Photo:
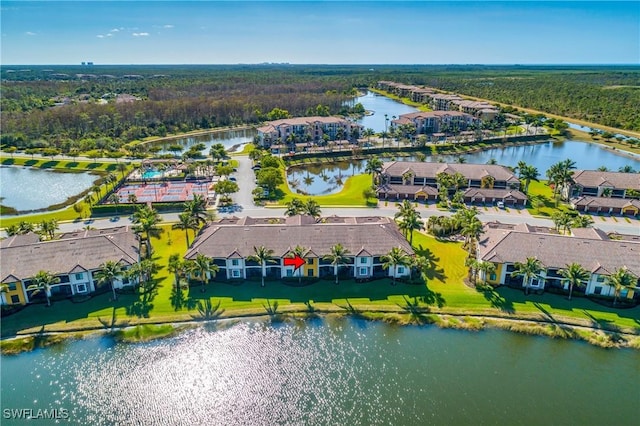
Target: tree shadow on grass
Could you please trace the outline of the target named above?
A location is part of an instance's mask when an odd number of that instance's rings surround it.
[[[138,299],[134,301],[131,305],[126,307],[127,316],[135,316],[139,318],[148,318],[150,312],[154,306],[152,302],[158,293],[158,281],[153,280],[145,286],[140,292]]]
[[[534,307],[535,307],[542,312],[545,317],[550,321],[556,323],[554,322],[558,322],[556,320],[550,312],[544,308],[541,304],[537,302],[533,302]]]
[[[585,310],[583,310],[584,315],[588,317],[591,322],[592,327],[599,329],[616,332],[620,332],[620,327],[615,324],[610,320],[600,318],[596,318],[593,314]],[[637,319],[636,322],[640,323]]]
[[[11,165],[15,164],[15,159],[11,158],[7,158],[2,161],[2,165]]]
[[[440,260],[429,248],[425,248],[421,245],[416,249],[416,253],[421,256],[428,260],[431,265],[429,269],[423,272],[423,276],[427,281],[432,280],[437,280],[441,282],[446,282],[447,277],[442,267],[438,268],[437,264]]]
[[[29,160],[25,161],[25,166],[33,166],[39,162],[39,160],[31,159],[33,160]]]
[[[199,302],[189,296],[189,292],[184,290],[181,286],[173,286],[170,297],[170,302],[175,311],[179,311],[184,309],[188,310],[192,310],[196,308]]]
[[[515,309],[513,305],[512,301],[501,295],[494,289],[492,290],[488,290],[483,292],[483,296],[490,302],[492,307],[499,309],[500,311],[512,314],[515,313]]]
[[[446,301],[442,295],[442,294],[431,290],[426,286],[426,293],[421,297],[421,301],[429,305],[435,305],[441,308],[446,304]]]
[[[103,163],[92,163],[87,165],[87,169],[96,169],[102,167]]]
[[[117,317],[116,309],[115,306],[112,310],[112,315],[110,319],[104,319],[100,317],[97,318],[102,325],[104,329],[109,330],[112,334],[115,327],[125,327],[129,325],[129,321],[125,320],[118,322]]]
[[[52,168],[56,167],[59,163],[59,161],[52,160],[43,163],[39,166],[41,169]]]
[[[69,169],[71,168],[75,168],[79,166],[79,163],[75,161],[71,162],[67,162],[64,166],[64,167]]]

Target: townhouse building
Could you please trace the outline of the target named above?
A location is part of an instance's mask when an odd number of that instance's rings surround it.
[[[515,225],[493,222],[485,225],[484,232],[477,244],[477,258],[482,261],[494,263],[495,271],[485,277],[481,272],[481,278],[494,285],[524,286],[523,278],[512,275],[515,270],[517,262],[525,263],[527,258],[536,258],[542,263],[543,271],[530,284],[530,289],[542,291],[551,288],[568,289],[568,285],[559,272],[572,263],[577,263],[590,273],[589,279],[582,288],[574,288],[574,292],[590,295],[613,296],[615,289],[607,283],[607,277],[621,268],[626,268],[638,281],[635,289],[623,289],[620,294],[621,298],[636,298],[640,296],[640,237],[632,236],[619,236],[619,239],[612,239],[603,231],[593,228],[582,228],[573,230],[571,235],[562,235],[554,233],[552,229],[523,224]]]
[[[210,225],[201,232],[185,255],[185,259],[194,259],[200,254],[210,258],[219,269],[215,276],[209,276],[215,280],[241,280],[260,277],[262,273],[262,264],[251,259],[256,247],[262,246],[273,251],[273,256],[266,264],[266,276],[275,279],[299,276],[313,278],[334,276],[334,265],[325,258],[336,244],[341,244],[347,251],[345,263],[339,266],[339,276],[360,279],[383,277],[402,277],[411,275],[410,266],[398,265],[394,268],[384,269],[382,257],[395,247],[399,247],[410,257],[415,253],[392,219],[384,217],[344,217],[332,216],[318,220],[309,216],[298,215],[285,218],[269,218],[235,217],[222,219]],[[296,271],[295,266],[285,265],[285,258],[292,256],[297,247],[302,248],[305,264]]]
[[[439,133],[467,131],[466,130],[472,125],[480,121],[472,115],[457,111],[433,111],[429,112],[417,112],[401,115],[391,123],[395,126],[407,124],[414,126],[417,134],[433,135]]]
[[[37,294],[27,290],[36,274],[42,270],[49,272],[59,279],[59,283],[52,285],[49,291],[49,296],[68,296],[88,294],[95,291],[97,286],[96,274],[100,269],[100,265],[109,260],[120,262],[124,270],[139,261],[139,242],[132,230],[127,227],[119,227],[108,229],[79,231],[60,235],[59,239],[41,242],[37,234],[18,235],[7,238],[0,243],[0,283],[6,286],[7,291],[2,294],[2,304],[24,304],[45,296],[41,293]],[[115,288],[130,284],[127,278],[121,277],[114,282]]]

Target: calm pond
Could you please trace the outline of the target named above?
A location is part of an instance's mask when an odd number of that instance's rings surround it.
[[[632,157],[619,155],[598,145],[580,141],[569,140],[564,142],[548,142],[540,144],[491,149],[484,151],[459,155],[449,155],[427,156],[425,161],[431,161],[456,162],[460,156],[468,163],[475,163],[484,164],[494,158],[498,164],[509,166],[516,166],[519,161],[524,161],[537,167],[541,178],[545,179],[545,172],[554,163],[569,158],[575,161],[577,169],[595,169],[605,165],[610,171],[616,171],[621,167],[628,165],[637,171],[640,170],[640,157]],[[298,166],[290,168],[287,174],[287,179],[293,191],[300,191],[310,195],[319,195],[335,193],[340,191],[346,178],[352,175],[362,173],[366,164],[366,160],[354,160],[354,161],[324,164],[316,166]],[[398,157],[398,160],[416,161],[413,157]]]
[[[237,425],[389,425],[472,425],[497,424],[524,425],[560,424],[565,425],[635,425],[638,412],[634,399],[639,390],[640,352],[631,350],[603,350],[584,343],[526,336],[493,330],[471,332],[412,326],[401,327],[359,320],[330,318],[277,324],[250,321],[214,329],[199,328],[170,339],[143,344],[115,344],[110,338],[92,338],[17,356],[2,356],[2,408],[67,409],[72,424]],[[2,425],[17,424],[3,418]]]
[[[87,173],[63,173],[47,170],[23,167],[0,167],[0,178],[1,186],[0,195],[1,199],[0,204],[23,211],[42,209],[55,204],[61,203],[91,187],[98,176]]]

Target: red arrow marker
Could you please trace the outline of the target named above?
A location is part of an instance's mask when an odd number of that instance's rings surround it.
[[[295,266],[294,271],[295,271],[299,268],[306,263],[305,260],[298,255],[293,256],[295,257],[285,257],[284,260],[284,265],[287,266]]]

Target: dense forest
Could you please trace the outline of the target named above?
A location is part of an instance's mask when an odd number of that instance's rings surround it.
[[[36,66],[2,67],[0,74],[2,81],[0,103],[2,144],[22,148],[54,148],[62,151],[102,149],[116,151],[129,142],[147,137],[240,124],[257,124],[274,117],[274,111],[294,116],[348,113],[344,103],[355,95],[356,89],[373,85],[381,79],[428,86],[586,120],[623,129],[640,131],[640,67],[407,66],[269,65],[204,66]]]

